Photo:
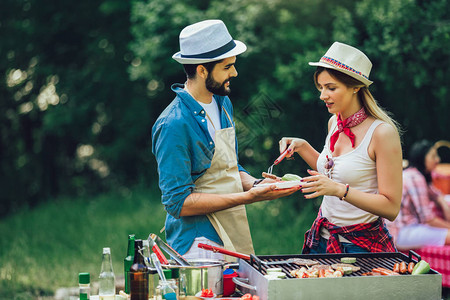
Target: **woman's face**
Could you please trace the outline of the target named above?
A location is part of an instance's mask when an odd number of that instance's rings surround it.
[[[358,90],[358,89],[348,87],[343,83],[339,81],[333,77],[325,70],[317,76],[317,80],[318,88],[320,92],[320,99],[324,101],[329,112],[333,114],[340,113],[344,119],[348,117],[360,109],[359,106],[358,101],[353,101],[356,100],[356,95],[354,92]]]
[[[428,172],[430,172],[436,168],[436,167],[440,162],[440,158],[435,148],[431,148],[425,157],[425,167]]]

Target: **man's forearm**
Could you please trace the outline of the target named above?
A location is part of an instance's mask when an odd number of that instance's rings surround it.
[[[181,211],[179,216],[186,216],[203,215],[211,213],[244,204],[250,203],[251,199],[247,193],[214,194],[204,193],[191,193],[185,200]]]

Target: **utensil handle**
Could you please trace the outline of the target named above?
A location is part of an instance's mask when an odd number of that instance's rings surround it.
[[[156,254],[157,253],[152,253],[151,256],[154,264],[159,276],[160,276],[161,281],[166,282],[166,279],[164,274],[159,260]]]
[[[240,253],[227,250],[223,248],[218,247],[205,244],[199,242],[198,247],[203,249],[221,253],[227,255],[239,258],[246,260],[250,260],[250,256],[245,254]]]
[[[274,165],[277,165],[278,164],[286,157],[288,149],[287,149],[274,161]]]
[[[232,280],[235,284],[248,289],[251,290],[257,291],[257,287],[255,286],[253,286],[243,282],[241,281],[245,281],[247,282],[249,281],[248,278],[245,278],[233,277]]]
[[[148,238],[149,244],[150,245],[153,252],[157,257],[159,261],[160,262],[165,265],[168,265],[169,263],[167,259],[164,255],[159,247],[152,238]]]

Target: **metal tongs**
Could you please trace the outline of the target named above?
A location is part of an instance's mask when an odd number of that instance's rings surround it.
[[[274,166],[279,164],[286,156],[288,152],[288,149],[286,149],[274,162],[268,169],[268,174],[272,174],[273,168]]]
[[[155,245],[160,247],[162,249],[173,258],[176,262],[182,266],[190,266],[191,264],[181,255],[166,243],[158,236],[155,234],[151,233],[148,238],[150,245],[153,245],[152,249],[155,253],[158,257],[159,261],[162,263],[168,264],[170,263],[166,260],[164,261],[165,257],[161,253],[156,250],[158,249],[153,249]],[[163,261],[161,261],[161,260],[161,255],[163,259]]]

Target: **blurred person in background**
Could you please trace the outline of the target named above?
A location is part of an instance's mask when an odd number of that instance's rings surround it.
[[[388,222],[388,226],[389,230],[394,237],[395,244],[400,249],[404,250],[418,248],[425,246],[441,246],[450,244],[450,209],[441,192],[432,185],[432,172],[440,162],[440,158],[438,154],[437,150],[431,142],[426,140],[422,140],[413,144],[408,155],[408,166],[403,172],[403,195],[400,212],[398,216],[394,222]]]
[[[237,161],[237,143],[233,119],[233,107],[228,95],[230,91],[230,80],[238,75],[235,65],[237,56],[247,50],[245,44],[232,38],[223,22],[219,20],[207,20],[187,26],[180,33],[180,51],[172,56],[176,61],[183,65],[187,78],[186,84],[172,84],[172,89],[177,96],[161,114],[152,128],[152,150],[158,163],[159,185],[162,192],[162,202],[167,212],[165,226],[167,242],[178,252],[186,258],[215,258],[222,259],[222,254],[197,248],[199,243],[203,243],[215,246],[222,246],[229,250],[249,254],[254,252],[245,206],[253,202],[276,199],[294,193],[299,187],[282,190],[275,190],[275,186],[252,188],[259,182],[271,183],[274,179],[257,179],[250,175]]]
[[[305,235],[303,253],[319,253],[392,252],[396,250],[383,219],[394,220],[399,212],[402,192],[402,152],[398,126],[383,109],[379,107],[367,87],[372,83],[369,79],[372,64],[367,56],[359,50],[343,43],[335,42],[318,62],[308,63],[317,67],[314,77],[314,82],[320,93],[320,98],[332,115],[328,123],[328,132],[323,150],[319,153],[305,139],[285,137],[280,140],[280,153],[287,148],[290,156],[297,152],[313,170],[308,170],[309,176],[303,178],[302,191],[307,199],[324,196],[318,215],[311,228]]]

